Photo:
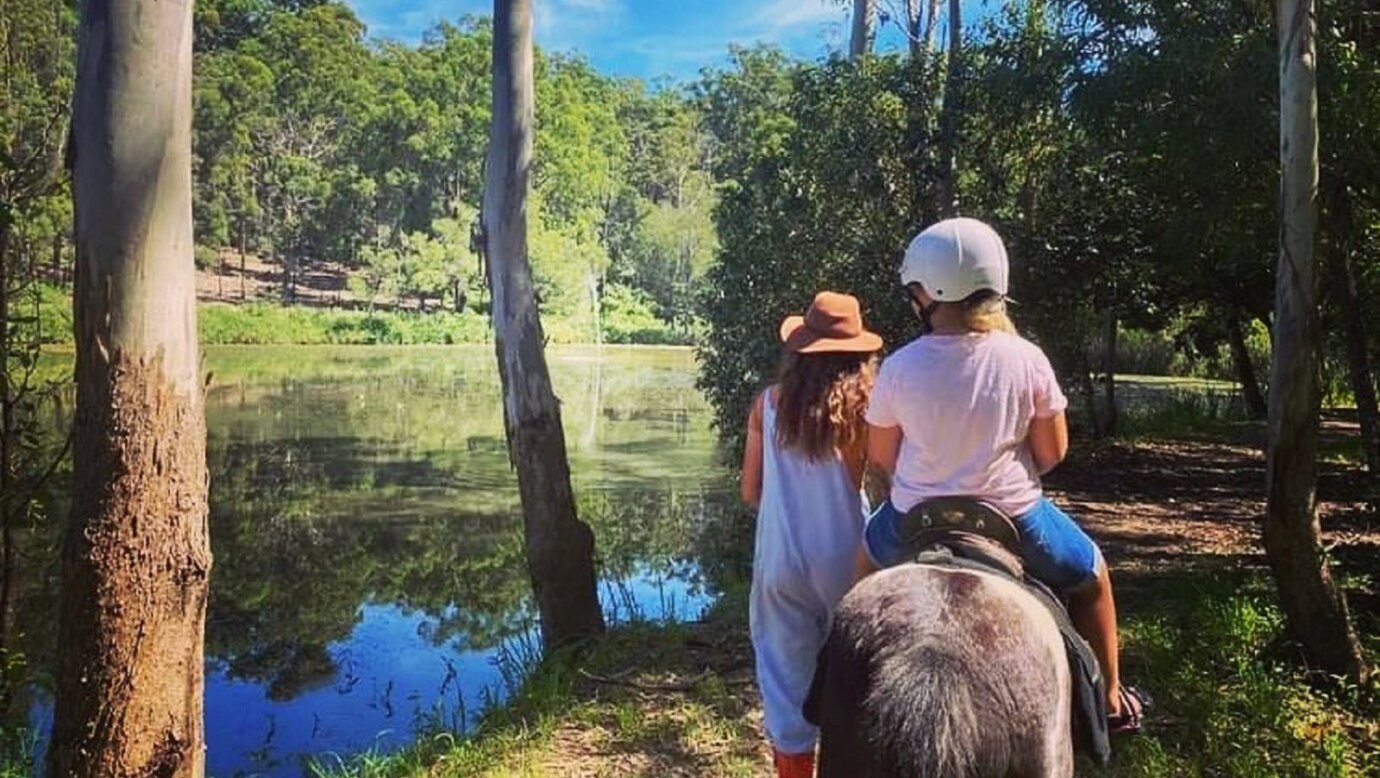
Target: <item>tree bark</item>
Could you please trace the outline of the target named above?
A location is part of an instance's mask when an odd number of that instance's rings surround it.
[[[857,62],[870,53],[875,36],[878,15],[877,10],[877,0],[853,0],[852,28],[850,42],[850,59]]]
[[[193,7],[189,0],[88,0],[83,4],[74,110],[74,195],[77,268],[74,290],[77,398],[72,512],[64,544],[54,722],[47,774],[67,778],[198,778],[204,774],[203,691],[203,630],[211,556],[208,540],[204,410],[195,317],[190,134]]]
[[[11,329],[9,305],[11,296],[9,247],[11,232],[11,221],[5,216],[0,216],[0,659],[5,659],[4,654],[11,644],[10,616],[13,572],[14,566],[11,504],[15,490],[17,465],[15,451],[18,441],[14,410],[15,389],[11,372]],[[0,661],[0,713],[9,696],[9,680],[4,674],[6,663]]]
[[[912,59],[917,60],[923,59],[926,54],[925,43],[923,39],[923,14],[920,0],[905,0],[905,28],[909,52]]]
[[[958,215],[957,168],[958,124],[962,109],[962,95],[964,58],[962,48],[962,28],[960,0],[949,0],[949,39],[948,68],[940,117],[939,137],[940,151],[939,179],[937,189],[937,211],[943,218]]]
[[[1242,392],[1248,416],[1253,420],[1263,420],[1267,418],[1268,410],[1265,397],[1260,387],[1254,364],[1247,345],[1240,316],[1233,311],[1227,323],[1227,337],[1233,363]]]
[[[1280,98],[1281,214],[1280,253],[1276,279],[1274,341],[1268,409],[1267,504],[1264,539],[1289,627],[1310,660],[1320,670],[1360,682],[1367,674],[1343,593],[1333,579],[1322,547],[1316,505],[1317,448],[1320,395],[1316,349],[1319,339],[1316,261],[1317,195],[1319,178],[1316,76],[1316,30],[1314,0],[1278,0]]]
[[[533,57],[531,0],[495,0],[493,47],[493,107],[483,208],[484,232],[498,364],[504,392],[504,416],[511,460],[517,471],[523,509],[525,546],[530,576],[541,619],[544,646],[549,650],[602,631],[604,624],[597,597],[593,531],[576,514],[559,403],[552,390],[527,252],[527,197],[533,150]]]
[[[1368,474],[1380,476],[1380,410],[1377,406],[1376,390],[1369,355],[1369,338],[1362,313],[1363,307],[1358,291],[1354,262],[1355,245],[1351,238],[1354,228],[1352,206],[1349,193],[1343,181],[1334,179],[1333,185],[1327,189],[1326,221],[1327,225],[1330,275],[1335,298],[1333,308],[1341,314],[1349,376],[1355,401]]]
[[[1116,397],[1116,385],[1115,376],[1118,348],[1118,323],[1114,310],[1109,308],[1106,314],[1105,336],[1106,340],[1106,360],[1104,378],[1106,409],[1105,421],[1103,430],[1106,435],[1115,435],[1117,431],[1119,416]]]
[[[1357,409],[1367,469],[1372,476],[1380,475],[1380,408],[1377,403],[1376,387],[1369,357],[1369,339],[1362,314],[1363,306],[1358,294],[1355,271],[1349,251],[1343,251],[1337,258],[1337,285],[1340,293],[1339,308],[1343,314],[1349,373]]]
[[[924,31],[924,49],[927,55],[933,53],[934,49],[934,40],[937,27],[937,21],[941,0],[928,0],[928,7]]]

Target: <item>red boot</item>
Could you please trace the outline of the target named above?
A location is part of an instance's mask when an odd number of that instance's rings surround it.
[[[800,754],[785,754],[774,750],[774,761],[777,778],[814,778],[815,757],[813,752]]]

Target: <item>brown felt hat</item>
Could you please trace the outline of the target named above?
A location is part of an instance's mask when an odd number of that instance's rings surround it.
[[[880,351],[883,341],[879,335],[864,329],[858,300],[851,295],[826,291],[817,294],[804,316],[789,316],[781,323],[780,336],[787,350],[794,353],[871,352]]]

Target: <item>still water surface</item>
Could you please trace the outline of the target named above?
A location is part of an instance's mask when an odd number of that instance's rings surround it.
[[[304,757],[400,747],[424,727],[464,728],[487,703],[502,698],[534,651],[535,635],[521,548],[521,523],[515,480],[506,456],[496,368],[490,348],[241,348],[208,348],[208,458],[211,475],[211,532],[215,559],[207,627],[208,771],[215,776],[301,776]],[[705,557],[706,537],[732,515],[730,484],[718,462],[709,409],[694,387],[694,356],[683,350],[560,349],[551,353],[581,515],[595,527],[601,566],[601,599],[610,620],[694,618],[715,598],[715,563]],[[56,587],[56,559],[35,553],[21,610],[29,657],[52,656]],[[29,715],[42,731],[52,715],[45,667],[36,661],[38,676]],[[65,517],[63,489],[57,488],[51,514]],[[50,536],[30,541],[37,553],[55,545]]]

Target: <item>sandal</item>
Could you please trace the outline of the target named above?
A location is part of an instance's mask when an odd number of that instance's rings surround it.
[[[1142,724],[1145,712],[1154,704],[1150,696],[1134,687],[1124,685],[1119,688],[1118,697],[1120,704],[1120,713],[1108,716],[1108,726],[1110,734],[1115,735],[1135,734],[1139,732]]]

